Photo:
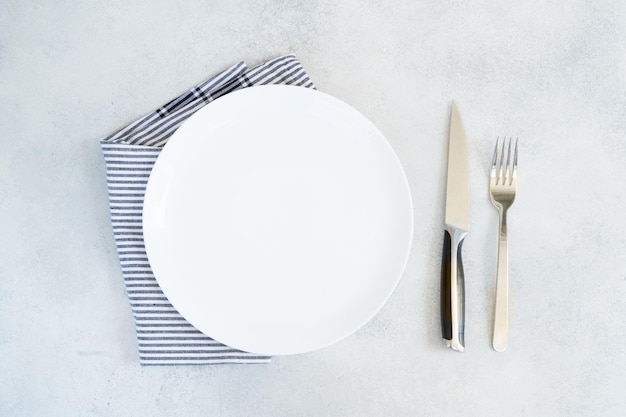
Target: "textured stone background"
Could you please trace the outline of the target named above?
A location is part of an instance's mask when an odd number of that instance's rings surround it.
[[[626,408],[626,269],[624,265],[626,186],[626,5],[619,1],[354,1],[157,1],[134,4],[124,1],[2,1],[0,7],[0,416],[199,416],[621,416]],[[109,223],[104,166],[97,140],[240,59],[252,65],[285,53],[296,53],[319,89],[346,101],[367,115],[386,135],[404,165],[414,197],[415,242],[403,279],[385,308],[358,333],[331,347],[309,354],[276,358],[268,365],[143,368],[138,365],[132,317],[125,294]],[[443,348],[439,336],[438,291],[449,109],[452,98],[458,103],[471,144],[472,228],[464,246],[467,293],[467,352],[461,355]],[[487,196],[487,170],[496,136],[511,135],[520,137],[520,183],[517,201],[510,213],[511,335],[509,351],[499,355],[490,348],[496,249],[496,213]]]

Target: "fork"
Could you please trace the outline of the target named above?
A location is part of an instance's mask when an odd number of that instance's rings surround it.
[[[503,139],[501,148],[499,137],[496,142],[491,168],[489,189],[491,201],[499,212],[499,223],[497,269],[495,312],[492,344],[495,351],[501,352],[506,349],[508,341],[508,321],[509,317],[508,302],[508,250],[507,227],[507,212],[513,203],[515,198],[517,185],[517,161],[518,157],[517,138],[515,142],[512,156],[512,139]]]

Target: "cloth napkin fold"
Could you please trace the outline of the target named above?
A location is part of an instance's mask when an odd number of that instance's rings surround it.
[[[295,55],[287,55],[272,60],[251,69],[241,62],[215,76],[113,134],[104,138],[100,142],[105,161],[112,226],[126,291],[130,302],[136,326],[140,364],[145,365],[164,365],[242,363],[262,363],[270,361],[270,357],[240,351],[224,345],[202,333],[185,320],[169,302],[156,281],[150,266],[145,249],[142,228],[142,209],[147,183],[153,166],[164,145],[181,124],[199,109],[221,96],[245,87],[267,84],[288,84],[311,88],[315,87]]]

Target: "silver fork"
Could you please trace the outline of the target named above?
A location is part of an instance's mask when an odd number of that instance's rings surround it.
[[[508,320],[509,316],[508,305],[508,250],[507,227],[507,212],[513,203],[516,195],[517,179],[517,161],[518,157],[517,138],[512,151],[512,139],[503,139],[501,148],[498,137],[494,152],[490,176],[490,194],[491,200],[499,213],[499,224],[497,270],[495,313],[492,343],[494,350],[501,352],[506,349],[508,340]]]

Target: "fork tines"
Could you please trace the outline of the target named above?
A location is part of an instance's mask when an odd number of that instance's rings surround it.
[[[492,179],[495,179],[495,185],[511,185],[517,176],[517,166],[518,150],[517,143],[518,139],[516,137],[513,153],[513,158],[511,161],[512,145],[512,138],[503,138],[501,146],[500,145],[500,138],[498,137],[497,139],[492,162],[491,175]]]

